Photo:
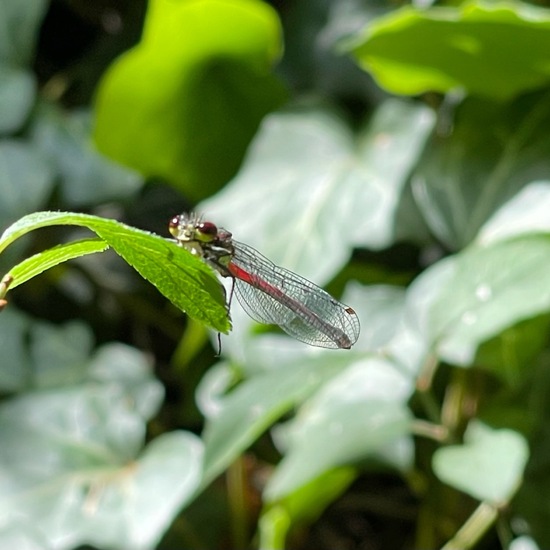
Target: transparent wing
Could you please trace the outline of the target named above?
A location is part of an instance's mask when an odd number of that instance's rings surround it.
[[[350,348],[357,340],[360,329],[359,319],[353,309],[339,302],[322,289],[308,280],[274,264],[250,246],[233,240],[234,254],[228,269],[235,278],[235,292],[241,305],[250,316],[259,322],[278,325],[291,336],[311,345],[329,348]]]

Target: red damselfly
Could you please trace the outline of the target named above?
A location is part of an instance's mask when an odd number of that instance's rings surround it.
[[[236,295],[244,310],[254,319],[263,323],[278,325],[291,336],[310,345],[328,348],[351,348],[359,336],[360,324],[356,313],[352,308],[338,301],[325,291],[310,281],[284,268],[277,266],[251,247],[233,239],[231,233],[194,214],[181,214],[171,219],[168,229],[178,244],[204,260],[223,276],[233,278]]]

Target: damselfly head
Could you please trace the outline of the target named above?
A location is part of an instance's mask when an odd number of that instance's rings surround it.
[[[172,218],[169,223],[169,231],[174,238],[180,243],[191,242],[195,241],[199,243],[210,243],[219,239],[226,241],[231,238],[231,233],[225,230],[218,228],[214,223],[207,221],[202,221],[201,216],[192,213],[190,214],[183,213]]]
[[[217,227],[212,222],[203,222],[200,216],[193,214],[185,214],[185,213],[173,217],[169,223],[169,231],[174,238],[180,242],[189,242],[193,241],[206,242],[210,242],[216,238],[218,231]]]

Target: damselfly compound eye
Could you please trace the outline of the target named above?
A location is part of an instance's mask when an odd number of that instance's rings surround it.
[[[176,237],[179,235],[180,231],[180,225],[181,217],[179,214],[178,216],[174,216],[170,221],[168,227],[169,231],[172,235],[172,236]]]
[[[204,236],[213,238],[217,236],[218,232],[218,228],[217,227],[214,223],[210,222],[202,222],[197,225],[197,230]]]

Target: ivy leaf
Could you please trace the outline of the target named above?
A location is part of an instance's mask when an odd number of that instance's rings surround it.
[[[276,13],[267,3],[254,0],[207,0],[179,2],[153,0],[149,5],[142,41],[113,64],[100,83],[96,103],[95,140],[100,150],[110,157],[147,175],[164,177],[188,195],[202,197],[209,195],[234,175],[247,147],[263,116],[282,102],[284,95],[282,86],[270,69],[281,53],[281,29]]]
[[[434,471],[441,480],[458,489],[482,501],[488,501],[497,505],[507,502],[513,495],[519,486],[529,454],[527,443],[519,433],[507,429],[493,430],[480,422],[472,422],[465,435],[465,444],[446,447],[436,451],[433,460]]]
[[[550,11],[520,3],[484,3],[468,2],[459,8],[449,7],[436,7],[429,9],[404,8],[373,22],[358,43],[353,46],[353,53],[361,66],[372,73],[381,86],[394,93],[414,95],[430,91],[446,92],[453,89],[464,89],[472,94],[497,99],[509,99],[521,93],[544,86],[550,79],[550,71],[547,61],[547,53],[550,46]]]

